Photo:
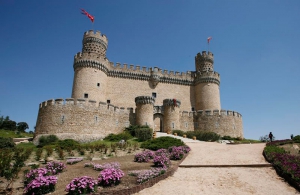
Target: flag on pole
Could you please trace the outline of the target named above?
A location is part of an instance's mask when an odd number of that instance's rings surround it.
[[[212,38],[213,37],[208,37],[207,39],[208,45],[209,43]]]
[[[87,16],[92,22],[93,24],[94,20],[94,16],[91,15],[83,9],[81,9],[82,13],[81,11],[82,14]]]

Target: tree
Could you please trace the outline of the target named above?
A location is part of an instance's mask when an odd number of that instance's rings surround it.
[[[16,130],[16,122],[11,120],[4,120],[1,126],[1,129],[10,130]]]
[[[29,127],[27,123],[25,122],[21,122],[17,123],[17,130],[21,132],[25,132],[26,129],[29,129]]]

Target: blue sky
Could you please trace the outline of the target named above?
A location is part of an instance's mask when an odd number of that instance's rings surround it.
[[[277,139],[289,138],[290,134],[300,134],[299,120],[300,72],[300,24],[300,0],[294,0],[214,0],[210,1],[190,0],[120,0],[112,1],[92,0],[88,1],[78,0],[54,0],[50,1],[32,0],[0,0],[0,57],[1,61],[0,78],[0,115],[8,116],[17,122],[26,121],[29,125],[31,131],[35,127],[39,103],[49,99],[67,98],[71,96],[73,77],[73,56],[81,50],[81,44],[83,33],[92,28],[99,30],[108,37],[109,41],[107,56],[110,61],[152,67],[157,66],[163,69],[184,72],[195,69],[194,58],[197,53],[207,49],[207,37],[212,36],[210,48],[215,57],[214,69],[221,74],[221,83],[220,88],[222,109],[236,110],[243,115],[244,137],[255,139],[272,131]],[[93,26],[86,16],[80,14],[80,8],[83,8],[96,17]]]

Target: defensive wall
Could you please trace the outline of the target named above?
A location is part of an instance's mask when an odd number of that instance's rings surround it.
[[[134,125],[137,123],[143,124],[135,118],[144,118],[152,128],[153,122],[153,103],[145,103],[147,107],[152,106],[152,110],[141,111],[138,102],[136,109],[131,108],[119,107],[102,102],[97,102],[93,100],[83,99],[76,99],[70,98],[68,99],[51,99],[40,104],[36,128],[36,132],[35,143],[39,137],[53,134],[57,136],[61,139],[73,139],[82,142],[87,142],[102,139],[110,133],[119,133],[131,124]],[[228,135],[234,137],[243,137],[242,115],[237,112],[224,110],[200,110],[196,112],[180,111],[180,102],[178,99],[175,107],[172,103],[172,98],[168,102],[164,99],[164,111],[162,116],[164,127],[164,132],[171,130],[179,129],[185,131],[211,131],[220,134],[221,136]],[[139,113],[138,117],[135,113]]]
[[[127,126],[134,121],[133,110],[132,108],[119,107],[102,102],[97,102],[93,100],[81,99],[75,99],[72,98],[68,99],[51,99],[40,104],[36,128],[36,136],[35,140],[38,140],[38,137],[45,135],[55,134],[61,139],[72,139],[84,142],[102,139],[110,133],[120,133]]]

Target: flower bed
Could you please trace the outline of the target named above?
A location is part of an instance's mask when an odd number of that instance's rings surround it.
[[[66,167],[67,166],[63,163],[61,162],[51,161],[53,162],[48,162],[46,166],[46,169],[50,172],[51,172],[52,175],[55,175],[62,172]]]
[[[69,193],[67,194],[69,195],[86,194],[94,192],[96,192],[97,188],[97,184],[98,184],[97,180],[94,179],[88,176],[82,176],[84,177],[75,178],[67,185],[65,191]]]
[[[277,147],[278,145],[282,145],[285,143],[290,143],[290,140],[278,140],[280,141],[276,141],[268,143],[263,152],[264,156],[268,162],[272,163],[277,173],[287,181],[299,191],[300,191],[300,157],[291,155],[285,152],[283,148]]]
[[[84,160],[82,159],[84,158],[70,158],[72,159],[69,159],[65,162],[68,164],[72,164],[70,165],[75,164],[79,162]]]

